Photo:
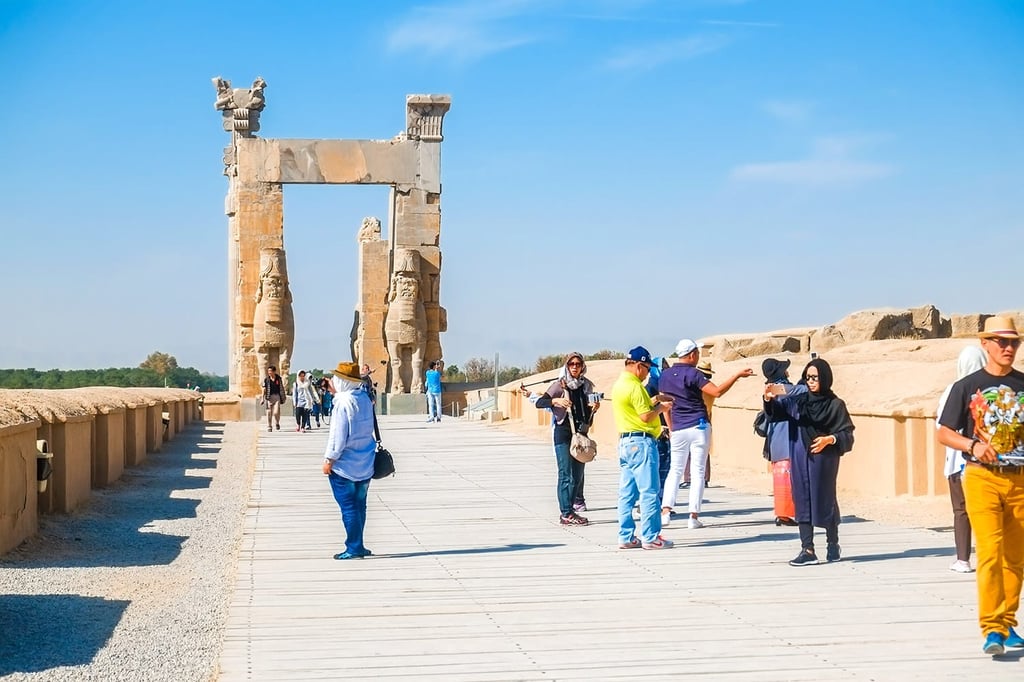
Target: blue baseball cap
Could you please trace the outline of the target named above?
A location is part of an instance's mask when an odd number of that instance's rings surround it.
[[[653,366],[653,363],[650,352],[645,348],[641,346],[637,346],[629,351],[627,356],[627,360],[643,363],[649,366]]]

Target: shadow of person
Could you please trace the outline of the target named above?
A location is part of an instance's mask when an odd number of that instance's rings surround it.
[[[565,543],[523,544],[516,543],[502,546],[440,550],[374,555],[383,558],[408,558],[430,556],[461,555],[467,555],[522,551],[559,547],[563,547]]]

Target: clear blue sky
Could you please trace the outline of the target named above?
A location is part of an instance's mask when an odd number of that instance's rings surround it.
[[[138,365],[154,349],[174,354],[182,365],[227,372],[227,234],[221,152],[226,142],[210,79],[220,74],[241,88],[261,74],[268,83],[260,136],[388,139],[403,129],[406,93],[450,93],[442,153],[442,304],[448,309],[449,331],[441,337],[448,365],[500,352],[503,364],[531,364],[539,355],[644,345],[666,355],[679,337],[830,323],[859,308],[935,304],[945,313],[1024,308],[1024,79],[1024,3],[1009,1],[650,1],[517,0],[407,3],[211,2],[0,2],[0,190],[5,290],[0,367],[73,368]],[[329,366],[346,357],[357,284],[355,235],[363,215],[387,216],[386,188],[288,186],[285,190],[285,238],[296,316],[295,366]]]

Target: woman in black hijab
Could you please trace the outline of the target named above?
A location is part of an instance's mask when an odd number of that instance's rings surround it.
[[[764,395],[766,411],[772,418],[789,418],[795,420],[800,436],[794,445],[791,457],[792,486],[802,551],[789,564],[799,566],[819,563],[813,544],[814,526],[826,529],[827,562],[840,560],[838,533],[840,513],[836,497],[836,484],[841,456],[854,447],[853,424],[845,403],[832,392],[833,375],[830,365],[822,359],[814,359],[804,368],[800,382],[808,391],[775,395],[776,384],[768,384]]]

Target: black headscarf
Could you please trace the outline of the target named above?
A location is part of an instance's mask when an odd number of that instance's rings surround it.
[[[801,395],[802,404],[800,408],[800,425],[811,439],[820,435],[831,435],[847,429],[854,428],[845,404],[832,391],[834,377],[830,366],[824,359],[816,358],[807,364],[802,373],[800,383],[806,385],[807,371],[813,367],[817,370],[819,380],[817,393],[811,392],[809,386],[807,393]]]

